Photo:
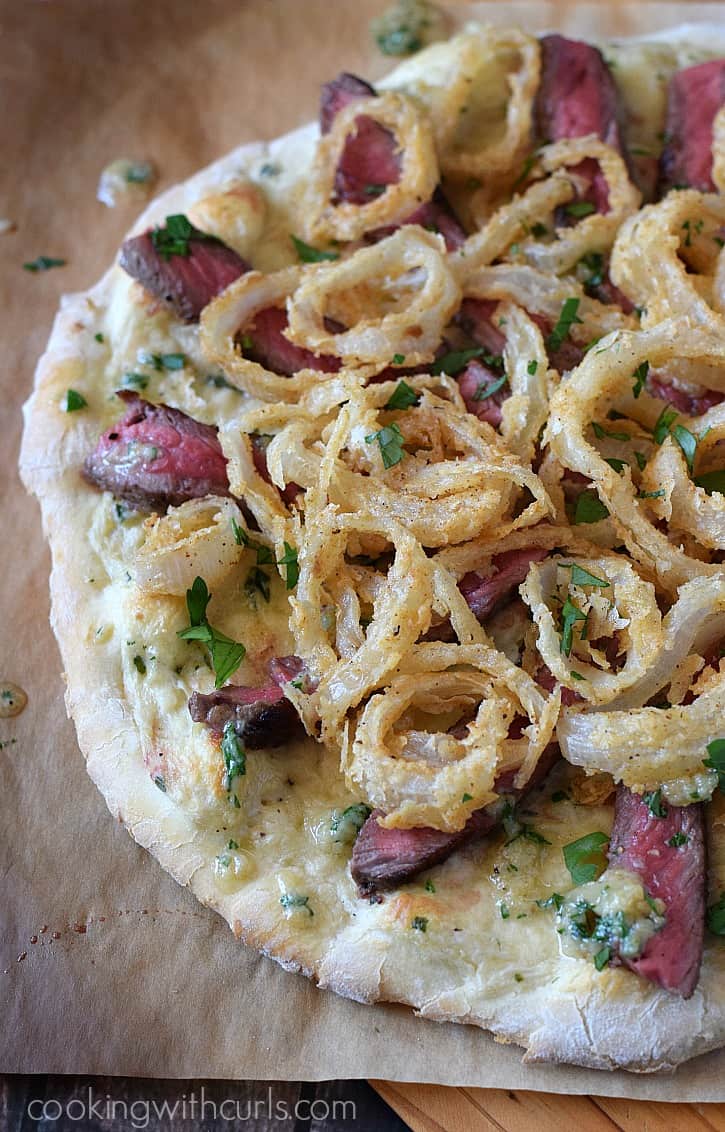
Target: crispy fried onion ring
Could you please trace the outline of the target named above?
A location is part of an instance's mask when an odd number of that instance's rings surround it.
[[[647,464],[642,477],[642,489],[652,495],[651,506],[655,515],[666,522],[670,531],[677,534],[690,536],[701,546],[717,550],[725,549],[725,495],[719,492],[708,495],[704,488],[693,482],[682,449],[668,436]],[[725,438],[725,411],[718,405],[718,414],[723,420],[718,440]],[[721,469],[725,464],[725,452],[721,452],[720,459]],[[706,444],[710,439],[709,433],[700,444]],[[700,455],[696,464],[703,462]]]
[[[334,425],[322,432],[325,448],[314,467],[314,450],[305,444],[315,423],[294,423],[269,445],[275,473],[310,487],[319,484],[321,506],[330,501],[343,510],[389,517],[402,525],[426,547],[437,547],[472,539],[487,529],[498,533],[538,523],[553,508],[536,474],[504,449],[492,428],[466,411],[453,383],[441,390],[441,378],[409,378],[409,386],[419,394],[419,404],[402,410],[386,409],[398,386],[395,381],[352,390],[347,405],[341,409]],[[395,429],[404,457],[386,469],[382,440]],[[521,506],[521,488],[533,497],[525,507]]]
[[[531,612],[538,631],[538,651],[547,666],[559,682],[577,692],[590,703],[603,705],[641,678],[661,647],[661,617],[656,600],[654,586],[640,578],[628,560],[618,554],[586,559],[554,556],[539,564],[532,564],[520,591]],[[597,579],[599,584],[576,581],[588,575]],[[618,669],[615,664],[624,653],[624,662]],[[567,647],[565,640],[567,621],[569,638]]]
[[[666,798],[673,804],[680,805],[708,798],[718,783],[717,773],[703,765],[709,743],[722,736],[725,705],[725,672],[708,670],[701,693],[690,703],[663,707],[643,707],[627,711],[579,712],[569,709],[563,710],[557,729],[557,734],[565,759],[591,773],[605,771],[637,793],[642,793],[662,787]]]
[[[478,269],[466,279],[465,296],[493,299],[509,299],[529,313],[540,315],[555,325],[566,299],[578,299],[577,318],[582,321],[571,324],[569,332],[571,340],[583,346],[615,330],[636,327],[634,318],[625,314],[615,305],[605,304],[587,296],[581,284],[572,276],[557,278],[529,266],[517,264],[498,264]]]
[[[432,131],[427,117],[410,97],[399,93],[386,92],[378,96],[354,101],[337,114],[331,131],[318,141],[302,215],[306,238],[313,241],[334,239],[344,241],[356,240],[372,229],[399,224],[432,196],[439,179],[439,174]],[[363,116],[374,120],[394,134],[401,164],[399,181],[386,186],[384,192],[362,205],[345,202],[333,203],[336,171],[348,136],[355,132],[357,119]]]
[[[692,322],[711,327],[722,335],[725,330],[720,304],[721,296],[715,297],[715,275],[722,247],[716,242],[725,223],[725,199],[716,194],[704,194],[691,189],[668,193],[661,202],[647,206],[623,224],[614,246],[610,266],[611,278],[631,300],[643,309],[642,326],[646,329],[670,317],[687,316]]]
[[[530,678],[496,650],[486,645],[432,645],[421,645],[410,654],[402,671],[396,673],[383,692],[372,696],[359,717],[352,741],[343,753],[343,767],[349,784],[362,790],[369,802],[387,812],[380,824],[400,829],[423,825],[450,831],[462,829],[473,811],[497,799],[493,784],[498,773],[527,764],[523,777],[525,781],[551,738],[559,709],[559,696],[545,697]],[[523,715],[530,721],[521,740],[508,740],[508,730],[515,717]],[[460,722],[464,727],[448,730]]]
[[[340,357],[346,366],[374,363],[380,370],[397,354],[403,354],[408,366],[432,362],[444,327],[460,303],[460,291],[449,269],[442,238],[416,225],[407,225],[373,247],[360,249],[345,260],[305,271],[299,286],[287,301],[289,326],[285,334],[293,343],[311,350]],[[325,324],[325,318],[332,318],[347,328],[339,332],[330,331]]]
[[[620,473],[610,465],[584,436],[590,422],[605,419],[608,411],[615,403],[624,412],[637,406],[631,391],[634,371],[647,360],[653,369],[665,365],[671,358],[692,359],[721,368],[725,366],[725,340],[706,328],[695,328],[685,319],[666,321],[651,329],[639,332],[620,332],[609,336],[588,353],[582,362],[553,394],[546,437],[555,455],[564,466],[587,477],[592,482],[630,552],[655,574],[660,584],[672,594],[681,583],[694,577],[718,572],[723,567],[693,558],[652,524],[650,500],[638,498],[630,469],[627,465]]]
[[[479,33],[469,32],[461,34],[449,43],[451,65],[449,78],[430,86],[423,79],[412,83],[421,100],[429,105],[442,173],[453,179],[475,177],[486,184],[493,183],[497,190],[518,173],[523,158],[530,145],[533,101],[540,77],[540,49],[537,39],[516,29],[485,27]],[[501,120],[501,90],[509,91],[504,116]]]
[[[725,637],[725,574],[696,579],[682,586],[677,600],[663,620],[662,645],[656,658],[643,677],[609,704],[605,712],[580,712],[573,708],[564,708],[556,731],[566,759],[591,773],[606,771],[639,792],[666,784],[672,803],[692,801],[693,790],[706,798],[716,781],[702,764],[708,742],[722,735],[722,716],[725,681],[716,668],[703,669],[704,659]],[[668,687],[667,700],[676,706],[669,708],[644,707],[655,695]],[[693,703],[682,705],[683,695],[693,682],[693,677],[698,677],[692,691],[701,693]]]
[[[549,175],[546,180],[534,182],[525,193],[502,206],[479,232],[469,237],[455,258],[456,272],[464,281],[475,268],[486,266],[507,253],[514,259],[523,260],[539,270],[559,275],[571,270],[584,255],[593,252],[607,252],[612,246],[621,223],[636,210],[642,197],[630,180],[626,165],[618,152],[593,136],[559,141],[542,149],[531,172],[533,176]],[[586,189],[586,185],[572,167],[589,158],[596,160],[607,180],[609,212],[588,214],[572,227],[555,227],[555,209],[573,199],[579,189]],[[538,240],[531,232],[532,225],[543,222],[554,235],[554,240]],[[512,243],[516,245],[515,253],[510,251]]]
[[[299,578],[295,596],[289,600],[292,607],[291,626],[298,654],[303,658],[312,677],[319,682],[316,692],[309,697],[305,719],[311,727],[319,719],[323,741],[339,742],[339,730],[346,714],[391,673],[430,623],[433,598],[432,569],[420,544],[400,525],[387,516],[340,514],[332,505],[308,516],[298,552]],[[369,558],[390,551],[393,556],[388,566],[349,561],[363,555]]]
[[[257,313],[271,307],[282,307],[304,278],[305,268],[290,267],[269,275],[253,272],[243,275],[203,309],[200,321],[200,342],[203,354],[210,364],[218,366],[231,381],[242,390],[265,401],[296,400],[306,391],[323,382],[333,380],[336,375],[311,368],[301,370],[291,376],[282,376],[245,357],[236,340],[252,324]]]
[[[548,416],[549,398],[558,380],[557,372],[549,367],[548,356],[541,331],[524,310],[510,302],[501,302],[498,308],[496,318],[505,335],[504,366],[511,392],[502,405],[500,431],[506,445],[522,459],[530,463],[534,457],[539,436]]]
[[[145,537],[128,569],[136,584],[146,593],[183,596],[197,576],[202,576],[212,586],[216,585],[241,558],[244,549],[235,542],[231,520],[243,524],[241,511],[232,499],[208,495],[204,498],[190,500],[170,509],[166,515],[149,517],[144,524]]]

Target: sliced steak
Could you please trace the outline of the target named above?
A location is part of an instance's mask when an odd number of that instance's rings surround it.
[[[666,374],[659,372],[652,372],[647,377],[646,388],[650,394],[670,404],[681,413],[690,416],[698,416],[725,400],[725,394],[717,390],[708,389],[704,386],[690,392],[673,384],[667,378]]]
[[[448,833],[425,827],[406,829],[387,829],[380,826],[377,819],[383,815],[381,810],[374,810],[362,827],[354,845],[351,863],[351,873],[363,896],[377,891],[393,889],[410,880],[426,869],[447,859],[455,849],[468,841],[485,836],[499,825],[501,818],[501,807],[498,802],[473,812],[463,830],[453,833]],[[559,756],[558,746],[552,744],[542,755],[532,777],[523,790],[517,793],[513,789],[514,772],[508,772],[496,781],[496,790],[520,800],[543,782]]]
[[[269,663],[269,671],[272,678],[281,689],[288,684],[293,683],[301,691],[306,694],[312,693],[317,688],[317,682],[310,674],[304,661],[295,654],[283,657],[275,657]]]
[[[483,347],[489,354],[495,357],[500,357],[503,351],[505,343],[505,338],[500,329],[494,325],[493,318],[498,305],[498,300],[490,300],[466,298],[462,303],[455,321],[476,345]]]
[[[85,480],[104,490],[108,490],[134,508],[165,512],[169,506],[177,506],[185,501],[210,495],[230,495],[226,464],[215,427],[198,422],[181,411],[162,404],[154,405],[140,398],[135,392],[122,391],[117,394],[128,406],[125,415],[101,437],[94,451],[86,458],[82,471]]]
[[[249,265],[235,252],[220,240],[209,236],[191,237],[187,240],[188,255],[173,254],[166,258],[154,245],[151,230],[138,236],[127,239],[122,246],[119,261],[121,267],[155,297],[170,306],[181,319],[188,322],[196,321],[205,306],[242,274],[249,270]]]
[[[692,994],[698,980],[702,956],[705,919],[705,856],[702,803],[682,807],[668,806],[666,816],[659,818],[652,814],[646,800],[621,785],[617,789],[614,824],[611,836],[609,854],[610,864],[637,874],[649,896],[664,901],[666,921],[662,929],[649,939],[640,957],[621,961],[635,973],[686,998]],[[680,840],[679,834],[687,840],[680,846],[670,844],[673,838]]]
[[[362,99],[376,96],[376,92],[373,86],[353,74],[343,72],[335,79],[323,85],[321,91],[319,120],[321,134],[330,133],[335,117],[352,102]]]
[[[594,134],[607,144],[623,153],[620,125],[620,104],[616,86],[601,51],[589,44],[552,33],[541,38],[542,72],[534,108],[536,133],[541,143],[581,137]],[[608,191],[606,181],[594,159],[587,159],[572,170],[589,181],[590,189],[579,198],[591,201],[601,213],[608,210]]]
[[[493,557],[492,564],[494,571],[491,575],[485,576],[473,572],[463,575],[458,586],[471,610],[479,621],[483,622],[501,605],[526,578],[531,564],[543,560],[551,552],[547,549],[532,547],[507,551]]]
[[[287,315],[285,308],[270,307],[257,312],[252,323],[241,332],[244,356],[275,373],[286,376],[291,376],[303,369],[310,369],[328,373],[338,372],[341,364],[340,359],[334,356],[316,355],[311,351],[297,346],[287,339],[284,334],[288,324]]]
[[[537,135],[543,141],[550,142],[594,134],[607,144],[620,151],[622,147],[619,123],[620,107],[617,89],[608,66],[600,50],[588,43],[570,39],[558,34],[551,34],[541,37],[542,65],[541,79],[534,108]]]
[[[510,395],[510,387],[506,382],[497,389],[496,385],[503,375],[474,358],[457,377],[456,380],[468,412],[487,422],[497,429],[502,419],[502,405]],[[486,390],[491,388],[495,391],[485,396]]]
[[[221,735],[228,724],[232,722],[236,734],[247,750],[281,747],[291,741],[304,737],[304,729],[295,707],[286,697],[276,682],[263,687],[253,688],[230,685],[208,694],[193,692],[189,700],[189,712],[195,722],[204,723],[214,732]]]
[[[725,102],[725,59],[721,59],[699,64],[677,72],[671,79],[669,85],[665,135],[666,143],[660,159],[660,190],[662,195],[675,186],[694,188],[704,193],[716,190],[712,178],[712,156],[713,124],[716,113]]]
[[[359,205],[366,204],[383,192],[386,186],[399,182],[401,167],[397,139],[391,131],[369,116],[361,115],[354,119],[354,128],[345,141],[335,178],[335,202],[348,202]],[[443,237],[448,251],[456,250],[466,240],[466,234],[439,186],[430,201],[421,205],[399,225],[380,228],[366,235],[368,242],[378,242],[404,224],[417,224],[440,233]],[[371,85],[353,74],[342,73],[338,78],[323,86],[320,107],[320,128],[322,135],[329,132],[337,114],[355,101],[376,96],[377,92]]]

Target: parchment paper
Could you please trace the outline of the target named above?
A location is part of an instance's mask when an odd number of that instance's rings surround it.
[[[59,656],[48,626],[47,557],[35,504],[25,496],[14,471],[21,423],[19,416],[61,292],[85,288],[101,274],[134,216],[132,207],[108,211],[94,199],[99,171],[118,156],[152,157],[161,168],[163,189],[241,142],[275,136],[314,116],[320,81],[345,68],[376,79],[389,67],[368,41],[368,20],[387,0],[57,0],[49,3],[0,0],[0,216],[16,221],[17,232],[0,236],[1,386],[0,417],[0,677],[20,684],[29,694],[29,706],[16,720],[0,720],[0,1071],[278,1079],[362,1077],[691,1101],[725,1100],[725,1053],[699,1058],[668,1079],[522,1065],[519,1049],[501,1046],[476,1029],[422,1022],[403,1009],[362,1007],[323,992],[236,944],[225,924],[178,887],[111,817],[88,777],[64,710]],[[723,5],[459,4],[448,5],[458,18],[482,11],[499,22],[518,20],[532,31],[553,27],[585,34],[635,33],[688,20],[724,18]],[[33,276],[20,266],[40,254],[66,258],[67,267]]]

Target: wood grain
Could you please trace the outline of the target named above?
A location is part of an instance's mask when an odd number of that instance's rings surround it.
[[[667,1132],[725,1132],[725,1104],[672,1104],[612,1098],[560,1095],[537,1092],[448,1087],[377,1081],[370,1082],[383,1099],[393,1108],[414,1132],[557,1132],[570,1128],[583,1132]]]

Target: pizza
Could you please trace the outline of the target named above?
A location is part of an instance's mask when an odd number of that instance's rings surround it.
[[[27,408],[21,474],[40,501],[52,553],[52,621],[66,669],[67,702],[89,770],[111,811],[174,877],[225,918],[241,941],[343,996],[408,1004],[426,1019],[474,1024],[526,1048],[526,1058],[651,1072],[725,1043],[725,648],[725,43],[713,27],[597,46],[559,36],[475,25],[403,62],[378,88],[348,73],[323,84],[319,122],[271,143],[244,146],[152,202],[120,249],[118,260],[91,291],[64,299]]]

